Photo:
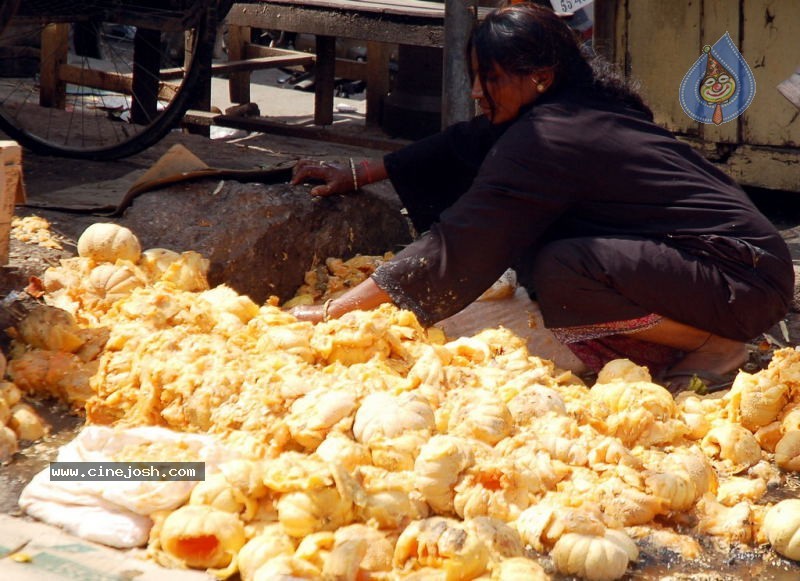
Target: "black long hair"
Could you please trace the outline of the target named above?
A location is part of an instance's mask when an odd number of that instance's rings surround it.
[[[543,68],[552,68],[555,78],[549,90],[557,90],[562,87],[574,87],[589,91],[606,98],[620,101],[637,110],[644,112],[652,119],[652,112],[630,82],[620,75],[612,65],[599,57],[587,56],[580,46],[576,35],[559,16],[550,9],[531,3],[522,3],[498,9],[488,14],[485,18],[472,32],[467,49],[469,55],[475,54],[478,67],[478,76],[489,104],[494,110],[494,105],[485,82],[495,64],[508,73],[522,76],[531,74]]]

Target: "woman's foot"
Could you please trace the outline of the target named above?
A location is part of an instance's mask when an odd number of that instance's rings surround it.
[[[747,361],[747,352],[745,343],[725,338],[711,334],[705,343],[695,350],[689,352],[677,363],[665,372],[663,379],[668,389],[673,393],[695,388],[697,380],[705,384],[707,391],[717,391],[729,387],[738,371]]]
[[[718,387],[721,381],[727,381],[728,375],[732,378],[741,366],[746,362],[747,356],[745,343],[720,336],[707,331],[668,319],[663,317],[656,325],[628,334],[632,337],[678,349],[686,354],[661,376],[661,383],[668,384],[667,388],[674,393],[690,388],[695,374],[702,381],[705,375],[708,384],[714,383],[718,390],[728,386]]]

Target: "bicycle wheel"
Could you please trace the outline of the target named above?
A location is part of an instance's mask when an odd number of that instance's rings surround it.
[[[193,100],[193,89],[208,72],[215,30],[215,10],[212,3],[183,0],[24,0],[0,36],[0,129],[35,152],[87,159],[111,159],[132,155],[154,144],[176,125]],[[0,0],[1,6],[17,0]]]

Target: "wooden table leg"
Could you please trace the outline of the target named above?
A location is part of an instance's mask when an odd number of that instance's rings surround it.
[[[229,24],[228,31],[228,61],[240,61],[247,59],[246,50],[246,46],[250,42],[251,28],[237,25]],[[250,90],[250,83],[251,73],[247,71],[229,73],[229,94],[231,102],[240,104],[249,103],[251,99]]]
[[[391,45],[381,42],[370,41],[366,42],[367,50],[367,62],[366,81],[367,85],[366,96],[366,126],[379,126],[381,121],[383,99],[390,91],[389,75],[389,65],[391,54]]]
[[[160,31],[141,28],[136,29],[134,40],[132,94],[131,120],[134,124],[148,125],[157,115],[159,84],[159,75],[161,62]]]
[[[59,67],[67,62],[69,39],[69,24],[50,24],[44,27],[41,37],[40,87],[40,106],[64,109],[66,102],[66,83],[59,78]]]
[[[212,76],[213,50],[201,50],[199,46],[200,39],[195,42],[194,35],[195,31],[187,31],[184,33],[185,41],[185,67],[188,70],[190,60],[195,61],[194,64],[202,69],[205,73],[198,81],[191,99],[189,108],[201,111],[211,111]],[[210,137],[210,126],[188,126],[187,132],[193,134],[201,135],[206,137]],[[200,50],[200,55],[196,60],[192,50]]]
[[[335,44],[335,37],[330,36],[316,35],[315,90],[314,121],[316,125],[331,125],[333,121],[333,109],[336,55]]]

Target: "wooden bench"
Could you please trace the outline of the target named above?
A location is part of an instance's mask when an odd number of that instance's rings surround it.
[[[445,27],[445,4],[419,0],[258,0],[251,3],[234,3],[227,17],[229,29],[228,44],[229,58],[233,60],[246,60],[259,54],[260,48],[249,43],[250,28],[270,29],[315,35],[315,92],[314,121],[316,125],[330,125],[333,121],[334,82],[336,76],[367,80],[366,121],[368,125],[377,125],[380,120],[380,105],[384,96],[389,92],[389,78],[388,73],[391,44],[444,48],[447,34]],[[335,45],[337,37],[366,41],[367,61],[363,63],[336,58]],[[230,96],[233,103],[245,103],[249,101],[249,71],[231,73],[230,82]],[[463,99],[464,86],[448,91],[447,58],[445,64],[445,88],[443,96],[443,110],[453,110],[452,99]],[[457,0],[467,10],[468,0]],[[479,16],[487,9],[480,9]]]
[[[64,108],[67,84],[71,83],[79,86],[121,93],[132,97],[132,118],[145,122],[155,114],[158,99],[171,100],[179,88],[179,84],[169,82],[181,80],[185,72],[183,68],[158,69],[159,55],[146,55],[152,58],[137,60],[131,73],[124,73],[87,68],[68,63],[70,23],[53,23],[43,28],[41,37],[43,59],[40,65],[41,88],[40,93],[40,105],[48,107]],[[210,64],[211,76],[234,75],[261,69],[300,65],[312,65],[315,59],[311,54],[275,48],[259,47],[258,54],[248,51],[245,58]],[[149,47],[158,47],[160,32],[183,32],[180,27],[170,28],[162,25],[159,30],[137,28],[136,41],[141,36],[148,36],[142,44],[145,53]],[[149,90],[136,89],[137,81],[146,83],[150,79],[157,79],[157,86]],[[209,94],[206,99],[210,103],[210,84],[206,90]],[[157,68],[151,68],[154,62]],[[136,75],[140,69],[142,74]]]

